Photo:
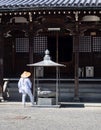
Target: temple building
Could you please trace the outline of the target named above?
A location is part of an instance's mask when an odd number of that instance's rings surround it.
[[[88,91],[86,94],[85,90],[87,90],[87,85],[82,91],[82,86],[80,86],[81,81],[85,84],[87,81],[89,89],[89,93],[96,92],[101,102],[101,41],[101,1],[99,0],[53,0],[9,0],[1,0],[0,3],[0,87],[1,97],[3,97],[3,85],[6,80],[4,79],[17,79],[24,70],[28,70],[33,72],[33,68],[26,65],[41,61],[43,59],[45,50],[48,49],[50,52],[51,59],[56,62],[62,64],[67,65],[61,69],[61,74],[60,76],[61,82],[65,82],[65,87],[66,85],[68,89],[68,83],[72,82],[73,86],[69,87],[67,95],[71,93],[70,97],[77,101],[83,96],[89,98],[89,96],[87,97]],[[50,69],[46,68],[39,76],[40,77],[46,79],[51,77],[54,78],[54,69]],[[92,85],[88,84],[94,84]]]

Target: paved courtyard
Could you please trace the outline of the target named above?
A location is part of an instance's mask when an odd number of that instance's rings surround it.
[[[13,103],[0,103],[0,130],[101,130],[101,107],[74,107],[56,108],[47,108],[31,107],[29,103],[27,104],[25,108],[23,107],[21,103],[15,103],[11,102]]]

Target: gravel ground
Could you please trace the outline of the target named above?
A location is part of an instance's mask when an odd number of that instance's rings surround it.
[[[101,130],[101,107],[74,107],[56,108],[47,108],[31,107],[29,103],[28,103],[26,107],[23,107],[21,103],[0,103],[0,130]]]

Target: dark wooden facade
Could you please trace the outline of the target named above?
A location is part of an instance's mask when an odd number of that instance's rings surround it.
[[[27,67],[26,64],[30,63],[34,63],[39,61],[43,59],[45,49],[49,48],[52,60],[62,63],[66,64],[66,67],[62,69],[61,78],[75,78],[75,84],[74,99],[79,101],[79,78],[101,78],[101,23],[100,18],[101,20],[101,13],[100,9],[93,8],[83,9],[78,9],[76,10],[71,8],[65,9],[67,8],[50,9],[52,8],[46,9],[38,9],[40,8],[30,10],[30,8],[26,11],[22,9],[16,10],[2,11],[0,15],[1,20],[0,27],[0,87],[2,93],[3,78],[14,78],[19,77],[24,70],[28,70],[32,71],[32,68]],[[51,71],[47,70],[46,78],[49,73],[55,73]],[[54,29],[51,31],[49,31],[49,28]],[[88,66],[88,71],[87,69]]]

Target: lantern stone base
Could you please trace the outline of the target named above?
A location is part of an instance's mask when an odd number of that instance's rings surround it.
[[[55,105],[56,103],[56,98],[38,98],[38,105]]]

